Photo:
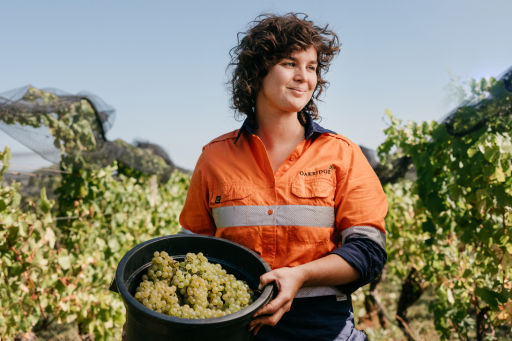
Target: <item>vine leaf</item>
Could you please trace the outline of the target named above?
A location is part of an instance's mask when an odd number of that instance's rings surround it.
[[[484,288],[478,288],[475,290],[475,294],[482,299],[491,307],[494,309],[498,308],[499,303],[506,303],[508,299],[504,296],[494,291]]]

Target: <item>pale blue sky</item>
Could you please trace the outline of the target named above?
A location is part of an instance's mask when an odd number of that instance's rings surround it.
[[[398,118],[419,121],[442,118],[451,109],[444,102],[446,93],[443,87],[450,82],[448,70],[464,79],[470,77],[496,76],[512,65],[512,0],[350,1],[89,1],[6,1],[0,2],[2,40],[0,44],[0,92],[30,84],[38,88],[51,87],[74,93],[85,90],[97,95],[118,110],[114,128],[108,134],[109,139],[121,138],[129,142],[137,138],[161,144],[177,165],[192,169],[204,145],[217,136],[240,127],[230,110],[228,93],[224,84],[228,78],[225,69],[229,61],[228,52],[236,43],[236,34],[261,12],[305,12],[318,24],[329,24],[340,36],[342,48],[327,77],[331,84],[320,107],[321,125],[348,137],[357,143],[375,149],[384,139],[384,110],[389,107]],[[27,150],[0,131],[0,145],[12,145],[14,153]]]

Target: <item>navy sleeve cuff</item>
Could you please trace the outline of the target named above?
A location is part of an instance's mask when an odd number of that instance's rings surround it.
[[[355,269],[359,272],[360,278],[353,282],[337,286],[342,292],[349,295],[361,287],[371,282],[379,275],[387,261],[387,252],[379,246],[371,239],[354,237],[346,241],[345,244],[331,252],[332,254],[336,254],[344,259]]]

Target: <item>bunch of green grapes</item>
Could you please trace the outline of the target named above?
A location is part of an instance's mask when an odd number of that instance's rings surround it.
[[[220,264],[209,263],[207,258],[201,253],[188,253],[185,260],[181,262],[176,261],[164,251],[154,253],[154,257],[146,275],[141,276],[143,280],[137,288],[135,298],[147,307],[157,312],[177,317],[193,319],[201,319],[225,316],[239,311],[252,303],[254,294],[245,281],[237,280],[234,275],[227,274]]]

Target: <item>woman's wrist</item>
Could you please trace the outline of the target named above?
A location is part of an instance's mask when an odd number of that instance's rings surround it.
[[[300,285],[299,288],[303,287],[307,283],[310,278],[311,273],[308,269],[308,264],[303,264],[293,268],[296,272],[296,276],[298,281]]]

